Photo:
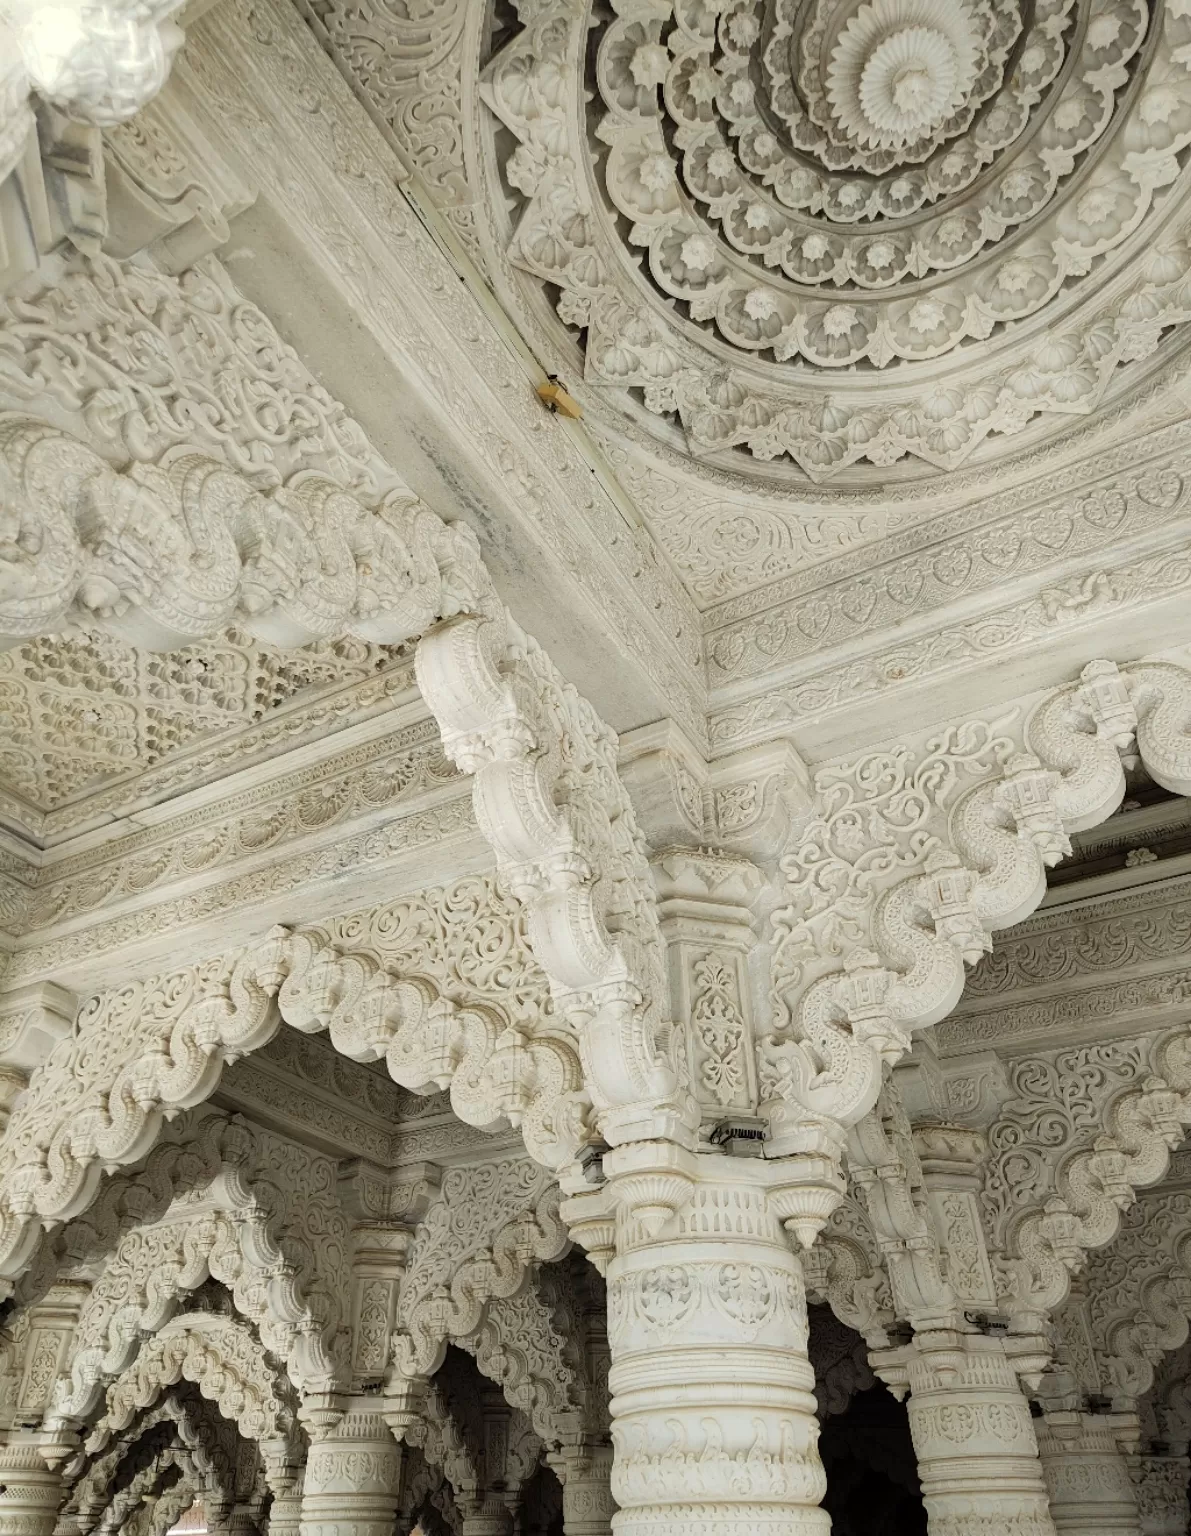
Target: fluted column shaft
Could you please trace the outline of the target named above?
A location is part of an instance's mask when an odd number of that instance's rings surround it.
[[[1139,1513],[1128,1461],[1110,1425],[1090,1415],[1073,1412],[1050,1415],[1039,1427],[1039,1445],[1049,1493],[1051,1512],[1056,1532],[1093,1536],[1140,1536]]]

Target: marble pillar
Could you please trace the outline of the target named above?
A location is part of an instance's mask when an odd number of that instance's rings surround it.
[[[1000,1339],[978,1335],[955,1334],[945,1338],[918,1340],[900,1352],[904,1383],[909,1386],[908,1414],[931,1536],[1055,1536],[1030,1408]],[[886,1367],[879,1374],[890,1380]]]
[[[0,1448],[0,1536],[53,1536],[63,1492],[60,1472],[47,1464],[37,1437],[14,1432]]]
[[[564,1536],[609,1536],[616,1507],[611,1491],[612,1451],[611,1446],[599,1446],[581,1453],[565,1450],[549,1458],[561,1482],[562,1488]]]
[[[1053,1522],[1058,1536],[1139,1536],[1140,1526],[1137,1501],[1126,1456],[1110,1423],[1093,1415],[1074,1411],[1050,1413],[1039,1425],[1039,1447],[1049,1494]]]
[[[302,1494],[300,1525],[301,1536],[392,1536],[400,1485],[401,1449],[382,1416],[374,1411],[350,1410],[332,1424],[313,1424]]]
[[[621,1148],[603,1160],[617,1205],[615,1252],[607,1268],[613,1460],[611,1492],[619,1508],[611,1523],[616,1536],[719,1536],[727,1530],[761,1536],[827,1536],[831,1522],[819,1507],[826,1485],[817,1445],[813,1373],[807,1357],[807,1319],[802,1272],[783,1224],[786,1208],[782,1163],[714,1155],[684,1156],[672,1150],[668,1163],[649,1168],[649,1151]]]

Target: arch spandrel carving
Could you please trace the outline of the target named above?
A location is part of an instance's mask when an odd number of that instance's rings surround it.
[[[909,1046],[910,1032],[938,1021],[959,999],[966,969],[992,947],[992,932],[1019,921],[1036,907],[1045,889],[1045,869],[1069,851],[1068,831],[1094,825],[1115,810],[1126,789],[1120,754],[1134,744],[1159,781],[1178,794],[1191,789],[1191,754],[1186,727],[1191,711],[1191,675],[1176,665],[1095,663],[1087,665],[1078,682],[1038,698],[1023,723],[1012,713],[993,721],[968,720],[934,734],[918,750],[904,746],[821,770],[814,781],[819,809],[782,863],[787,901],[773,916],[772,1032],[758,1043],[763,1096],[777,1147],[787,1116],[794,1128],[791,1149],[807,1123],[822,1123],[825,1145],[832,1141],[831,1122],[853,1125],[873,1106],[880,1087],[880,1060],[896,1061]]]
[[[559,1213],[561,1190],[543,1169],[524,1159],[501,1159],[485,1166],[449,1170],[416,1232],[398,1302],[393,1358],[400,1372],[410,1378],[430,1376],[440,1364],[448,1342],[475,1338],[477,1350],[484,1347],[482,1331],[492,1300],[517,1296],[527,1283],[534,1264],[558,1259],[569,1247],[569,1235]]]
[[[10,1279],[30,1260],[39,1227],[78,1222],[53,1235],[16,1295],[39,1306],[62,1274],[95,1282],[51,1421],[104,1414],[102,1436],[135,1433],[169,1384],[192,1380],[245,1429],[293,1434],[292,1404],[274,1370],[271,1389],[242,1336],[278,1356],[317,1403],[301,1406],[325,1430],[340,1411],[346,1297],[372,1285],[367,1358],[350,1380],[375,1392],[326,1455],[350,1481],[350,1456],[397,1462],[389,1427],[452,1467],[459,1520],[499,1520],[492,1493],[514,1495],[548,1447],[565,1481],[564,1521],[597,1536],[612,1515],[603,1435],[608,1360],[575,1359],[576,1308],[540,1269],[564,1252],[569,1219],[609,1264],[622,1527],[763,1527],[775,1506],[821,1530],[802,1281],[860,1328],[912,1408],[932,1499],[967,1455],[971,1426],[1016,1447],[1007,1458],[986,1440],[977,1484],[989,1508],[1006,1458],[1029,1490],[1016,1524],[1049,1536],[1031,1431],[1021,1328],[1039,1329],[1090,1250],[1105,1255],[1137,1190],[1159,1178],[1191,1107],[1186,1042],[1180,1030],[1147,1047],[1075,1127],[1045,1179],[1016,1180],[1008,1139],[988,1187],[997,1282],[979,1249],[973,1136],[930,1125],[940,1194],[887,1069],[955,1002],[968,964],[1032,908],[1071,835],[1112,813],[1135,755],[1166,788],[1191,790],[1190,674],[1167,662],[1096,663],[1016,716],[991,709],[818,771],[815,804],[785,851],[779,891],[732,918],[742,956],[757,916],[775,912],[727,1024],[744,1063],[723,1125],[700,1127],[646,847],[617,767],[617,741],[503,608],[472,538],[437,521],[213,263],[166,282],[151,264],[64,259],[59,284],[4,306],[6,589],[11,634],[85,617],[146,646],[208,635],[230,619],[275,642],[363,635],[368,645],[417,641],[419,678],[446,752],[473,779],[476,816],[518,905],[510,985],[449,958],[397,960],[372,931],[374,913],[274,932],[257,947],[132,983],[86,1007],[81,1030],[43,1065],[0,1145],[0,1267]],[[991,435],[1092,403],[1128,361],[1185,319],[1184,252],[1168,244],[1191,124],[1180,90],[1187,18],[1133,0],[923,0],[592,11],[550,3],[495,12],[482,92],[497,121],[495,225],[471,224],[471,247],[554,286],[592,377],[641,390],[639,419],[666,412],[692,445],[792,455],[817,477],[910,456],[951,464]],[[291,1213],[273,1189],[329,1175],[297,1160],[266,1166],[262,1138],[206,1127],[223,1063],[257,1049],[286,1022],[419,1092],[447,1089],[457,1118],[480,1130],[513,1125],[535,1161],[453,1147],[416,1234],[393,1200],[351,1215],[350,1267],[319,1268],[301,1230],[339,1242],[332,1200]],[[210,17],[210,37],[241,39],[247,90],[196,49],[193,102],[225,92],[229,134],[260,126],[257,148],[270,167],[288,93],[338,188],[302,176],[312,270],[353,234],[352,212],[391,216],[417,301],[444,270],[354,127],[349,99],[306,27],[339,49],[354,23],[335,2]],[[724,760],[700,762],[704,728],[720,749],[785,717],[758,674],[810,689],[811,669],[760,607],[681,615],[691,708],[689,803],[668,825],[729,835],[733,788]],[[481,423],[483,450],[540,514],[543,487],[594,452],[585,429],[522,414]],[[1110,572],[1074,573],[1075,547],[1058,540],[1038,609],[1067,639],[1122,598]],[[1175,1271],[1155,1274],[1146,1307],[1113,1329],[1111,1361],[1148,1360],[1180,1314]],[[424,1420],[408,1409],[447,1344],[461,1344],[516,1405],[481,1385],[464,1414],[442,1381],[427,1385]],[[1182,507],[1179,475],[1155,469],[1152,519],[1120,540],[1152,563],[1171,546]],[[814,526],[881,543],[895,524],[889,504],[863,495],[811,508]],[[849,405],[771,413],[755,382],[798,359],[796,393],[824,382]],[[1005,193],[1010,160],[1041,172],[966,246],[958,204]],[[194,1447],[183,1442],[140,1483],[163,1506],[202,1480]],[[220,1275],[253,1327],[177,1310],[192,1284]],[[751,625],[750,675],[717,668],[703,641]],[[1081,324],[1091,268],[1121,277],[1091,344]],[[602,435],[618,407],[611,393],[593,436],[602,495],[629,453]],[[851,632],[858,689],[906,679],[861,652],[866,617]],[[632,638],[676,634],[668,574],[644,579],[661,616]],[[449,3],[426,26],[447,52],[478,33]],[[1132,290],[1114,263],[1142,227],[1151,266]],[[428,329],[395,351],[412,380],[434,373]],[[759,96],[783,107],[780,155],[753,119]],[[656,554],[640,527],[621,540],[609,570]],[[885,580],[856,559],[836,593],[841,614],[865,581]],[[948,601],[1000,623],[962,572]],[[125,1501],[102,1517],[150,1536],[151,1518]],[[816,162],[811,203],[791,192],[788,171]],[[705,721],[701,663],[728,690]],[[928,559],[916,512],[896,552]],[[794,802],[775,802],[756,823],[760,847]],[[703,1001],[715,1028],[733,988],[718,982]],[[437,368],[443,402],[474,398],[454,389],[450,356]],[[767,1123],[769,1143],[755,1164],[734,1156]],[[930,545],[931,572],[946,583],[955,550]],[[461,327],[481,376],[488,333]],[[608,200],[566,204],[590,175]],[[1069,334],[1041,318],[1061,290]],[[292,1476],[277,1531],[299,1523]],[[1011,537],[980,546],[1003,555],[1021,589]],[[1030,506],[1034,466],[1007,490]],[[961,341],[993,377],[973,385]],[[519,193],[503,250],[490,237]],[[414,307],[376,303],[380,328]],[[716,465],[707,484],[729,484],[738,470]]]
[[[508,1297],[493,1297],[487,1305],[483,1323],[475,1334],[458,1337],[459,1346],[473,1354],[480,1372],[500,1386],[511,1406],[523,1412],[541,1440],[549,1447],[558,1445],[579,1417],[582,1386],[567,1356],[567,1342],[557,1331],[532,1275],[519,1291]]]

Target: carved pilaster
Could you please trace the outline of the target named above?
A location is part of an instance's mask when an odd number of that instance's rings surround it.
[[[511,1536],[513,1529],[513,1514],[500,1496],[493,1494],[483,1497],[471,1506],[464,1504],[462,1518],[462,1536]]]
[[[30,1308],[28,1326],[25,1337],[22,1369],[13,1412],[13,1424],[32,1428],[41,1424],[50,1404],[55,1384],[69,1357],[73,1338],[80,1314],[91,1288],[86,1282],[63,1281],[53,1286],[41,1301]]]
[[[684,1022],[693,1091],[699,1102],[705,1130],[735,1116],[755,1116],[757,1099],[751,992],[746,960],[756,941],[749,904],[761,884],[761,873],[749,862],[722,854],[671,850],[656,857],[653,866],[658,895],[660,927],[666,946],[673,1017]]]
[[[423,1163],[396,1173],[358,1161],[346,1166],[339,1187],[346,1211],[352,1219],[352,1351],[351,1364],[353,1391],[380,1382],[389,1363],[391,1338],[396,1320],[398,1295],[417,1221],[423,1216],[440,1183],[439,1169]]]
[[[275,1495],[269,1513],[267,1525],[268,1536],[299,1536],[301,1527],[302,1493],[300,1489],[289,1493]]]
[[[969,1129],[945,1125],[914,1126],[913,1143],[919,1159],[928,1206],[945,1265],[946,1276],[960,1309],[996,1308],[997,1296],[977,1200],[986,1145],[983,1135]]]
[[[612,1519],[617,1507],[611,1491],[612,1463],[612,1446],[580,1447],[563,1446],[562,1450],[547,1457],[562,1483],[564,1536],[610,1536]]]
[[[299,1536],[302,1506],[303,1470],[299,1462],[299,1447],[291,1441],[271,1440],[260,1443],[260,1449],[265,1465],[266,1480],[272,1495],[267,1524],[267,1536]]]

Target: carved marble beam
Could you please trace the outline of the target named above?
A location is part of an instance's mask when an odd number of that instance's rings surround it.
[[[449,528],[408,493],[394,492],[374,511],[329,479],[308,473],[266,496],[238,472],[202,453],[172,450],[156,465],[138,463],[119,471],[86,444],[30,416],[0,414],[0,645],[59,630],[73,620],[99,624],[133,645],[159,650],[188,645],[238,623],[266,642],[289,647],[346,634],[393,645],[411,639],[440,617],[491,601],[474,534],[463,525]]]

